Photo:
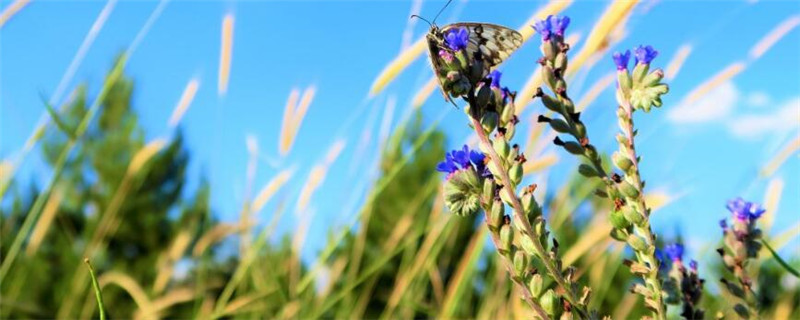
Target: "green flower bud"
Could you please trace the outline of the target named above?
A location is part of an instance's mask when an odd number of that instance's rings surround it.
[[[513,242],[513,231],[509,224],[504,224],[500,229],[500,246],[501,246],[500,250],[505,254],[509,253],[511,249]]]
[[[527,254],[532,255],[536,255],[536,252],[535,247],[532,241],[529,237],[523,236],[524,237],[520,237],[520,245],[521,247]]]
[[[554,62],[554,66],[556,69],[565,70],[567,69],[568,58],[565,52],[558,52],[560,53],[556,54]]]
[[[644,240],[640,237],[634,234],[629,234],[627,238],[627,243],[636,251],[643,251],[647,249],[647,245]]]
[[[571,114],[575,112],[575,107],[573,102],[569,99],[564,99],[563,104],[564,110],[566,114]]]
[[[564,143],[564,149],[568,151],[570,154],[577,155],[583,155],[585,151],[583,147],[579,144],[573,141],[569,141]]]
[[[723,257],[723,261],[725,265],[728,269],[733,269],[736,265],[736,260],[732,257],[730,255],[726,255]]]
[[[445,202],[449,210],[454,213],[461,216],[465,216],[477,213],[480,209],[480,194],[481,190],[479,178],[473,170],[459,170],[452,174],[446,181],[444,189],[444,196]]]
[[[522,206],[528,220],[529,221],[535,221],[533,220],[540,216],[542,211],[541,208],[536,201],[532,193],[523,193],[520,198]]]
[[[627,232],[622,229],[612,229],[610,233],[610,236],[614,239],[621,242],[625,242],[628,236]]]
[[[455,52],[455,57],[458,62],[458,68],[463,70],[467,68],[469,64],[469,61],[467,56],[466,55],[464,50],[460,50]]]
[[[544,57],[549,61],[551,61],[555,59],[556,55],[559,51],[554,42],[555,41],[543,41],[540,47],[541,52],[542,52]]]
[[[748,308],[744,305],[740,303],[738,303],[734,306],[734,310],[741,318],[748,319],[749,319],[750,315]]]
[[[502,201],[493,201],[491,205],[491,209],[490,213],[491,223],[492,227],[496,228],[500,228],[500,226],[504,223],[505,215],[505,207]]]
[[[615,93],[615,97],[618,104],[620,105],[624,105],[628,104],[628,96],[630,95],[630,91],[626,92],[623,92],[623,90],[617,90]]]
[[[542,67],[542,78],[544,83],[550,88],[552,92],[557,92],[556,90],[557,80],[558,80],[555,75],[553,68],[550,66],[546,65]]]
[[[619,186],[622,193],[628,198],[634,199],[638,197],[640,193],[639,192],[634,186],[627,181],[623,181]]]
[[[534,298],[537,298],[542,294],[543,290],[543,279],[541,275],[537,273],[532,276],[529,281],[528,286],[531,293]]]
[[[746,294],[745,290],[736,283],[728,281],[724,279],[723,278],[722,282],[725,289],[733,295],[740,298],[745,298]]]
[[[744,243],[742,242],[736,242],[733,246],[732,250],[733,249],[735,256],[740,257],[746,257],[747,255],[747,249]]]
[[[619,86],[619,91],[622,95],[624,101],[629,94],[632,89],[632,81],[631,76],[627,70],[623,71],[617,72],[617,78]]]
[[[643,215],[637,211],[632,208],[631,205],[625,205],[621,210],[622,213],[624,218],[629,222],[635,225],[640,225],[644,219]]]
[[[638,63],[634,68],[632,74],[632,78],[634,85],[634,87],[640,87],[642,82],[642,80],[649,70],[649,64],[647,63]]]
[[[660,96],[668,92],[668,86],[665,84],[659,84],[659,85],[648,87],[636,88],[631,92],[630,99],[631,106],[635,109],[640,109],[648,112],[651,106],[661,106],[661,101]]]
[[[585,154],[588,158],[593,159],[597,158],[598,154],[597,155],[597,151],[593,145],[587,145],[583,148],[585,148]]]
[[[559,298],[552,289],[548,289],[540,298],[540,303],[542,307],[549,315],[554,316],[559,312],[560,307]]]
[[[598,172],[591,166],[587,164],[580,164],[578,168],[579,173],[587,178],[598,177],[600,176]]]
[[[558,79],[556,82],[555,88],[554,92],[557,92],[566,91],[566,82],[563,80],[565,79]]]
[[[616,139],[620,145],[621,146],[626,146],[630,145],[629,141],[625,135],[621,133],[619,133],[618,135],[617,133]]]
[[[503,90],[499,87],[491,87],[492,97],[493,102],[495,106],[497,106],[498,110],[496,111],[500,112],[504,104],[503,101]]]
[[[493,141],[493,146],[495,151],[501,159],[503,162],[508,156],[511,148],[507,141],[503,138],[498,138]]]
[[[477,83],[483,79],[485,75],[485,70],[486,70],[484,61],[475,59],[472,59],[472,63],[469,76],[472,83]]]
[[[513,260],[513,264],[516,274],[521,275],[525,273],[527,269],[528,263],[528,258],[526,254],[522,251],[517,251],[515,252]]]
[[[663,79],[664,75],[663,71],[661,69],[657,69],[645,76],[641,84],[642,87],[649,87],[653,86],[657,84]]]
[[[486,106],[487,106],[492,95],[491,89],[486,85],[482,85],[478,91],[476,99],[477,103],[477,104],[480,109],[481,110],[485,110]]]
[[[586,127],[583,123],[579,122],[574,123],[575,129],[576,138],[581,139],[586,137]]]
[[[521,182],[523,175],[523,168],[522,163],[516,161],[512,164],[511,168],[508,173],[512,183],[515,187],[517,185]]]
[[[514,137],[515,133],[516,127],[513,123],[514,122],[508,122],[505,128],[507,130],[506,131],[505,135],[506,139],[510,140]]]
[[[629,159],[618,152],[614,152],[612,155],[612,159],[616,166],[621,170],[625,172],[629,172],[629,169],[631,169],[633,162]]]
[[[451,89],[450,93],[452,97],[459,97],[464,95],[468,92],[471,87],[468,80],[464,78],[461,78],[460,80],[454,83]]]
[[[501,174],[503,169],[498,167],[495,161],[489,161],[487,165],[487,166],[492,174],[493,175],[497,177],[499,177],[503,175]],[[504,192],[500,192],[501,196],[503,196]]]
[[[610,221],[613,226],[618,229],[625,229],[629,227],[630,226],[630,222],[626,219],[621,211],[612,211],[610,215],[609,214]]]
[[[510,122],[512,120],[515,113],[515,106],[514,104],[509,102],[503,106],[503,108],[501,116],[501,122],[504,126]]]
[[[557,100],[550,96],[544,93],[541,97],[543,103],[546,108],[550,110],[558,113],[562,113],[563,111],[562,104]]]
[[[512,206],[512,202],[510,196],[509,198],[508,193],[503,190],[502,189],[499,193],[501,199],[504,203],[510,205],[508,206]]]
[[[494,199],[495,193],[495,185],[493,180],[491,179],[484,179],[483,185],[482,188],[482,199],[481,199],[483,204],[491,204]]]
[[[608,198],[608,193],[605,191],[601,189],[596,189],[594,193],[597,196],[601,198]]]
[[[497,113],[493,112],[486,112],[482,117],[480,122],[484,131],[488,134],[492,132],[497,126],[498,122],[498,117]]]
[[[571,133],[571,130],[569,126],[564,120],[558,119],[551,119],[550,124],[552,128],[556,131],[560,133]]]

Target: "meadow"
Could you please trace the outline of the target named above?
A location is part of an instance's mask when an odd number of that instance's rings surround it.
[[[740,8],[769,7],[774,17],[754,39],[724,40],[743,43],[745,58],[679,77],[701,43],[689,41],[673,49],[661,46],[659,37],[636,30],[669,29],[668,25],[648,26],[650,14],[663,9],[692,11],[692,3],[649,1],[592,3],[599,11],[571,1],[513,3],[532,11],[521,24],[498,20],[510,30],[484,27],[501,50],[515,55],[506,65],[492,60],[496,52],[475,50],[475,26],[457,25],[431,31],[425,22],[408,22],[399,53],[370,54],[381,67],[350,66],[374,76],[340,83],[296,81],[279,67],[260,90],[285,89],[264,114],[230,115],[228,128],[215,121],[232,108],[237,84],[245,86],[248,65],[234,64],[250,48],[248,35],[264,31],[239,24],[245,9],[214,10],[213,30],[213,77],[181,74],[180,90],[163,99],[176,102],[166,112],[145,98],[159,90],[147,84],[137,54],[148,56],[148,33],[173,6],[188,10],[194,3],[149,2],[146,17],[123,49],[102,58],[102,80],[79,71],[96,38],[127,2],[88,3],[100,9],[53,88],[0,89],[0,121],[5,137],[0,144],[0,318],[269,319],[605,319],[800,319],[800,218],[798,214],[798,117],[786,128],[782,119],[769,118],[764,127],[782,131],[753,140],[763,149],[728,141],[715,146],[744,154],[760,153],[758,160],[682,156],[684,163],[664,155],[678,149],[653,137],[677,130],[651,119],[680,118],[672,109],[693,107],[697,110],[724,103],[717,94],[737,77],[762,81],[758,59],[778,55],[766,69],[779,70],[799,66],[786,52],[797,53],[800,7],[784,13],[765,3],[741,3]],[[5,36],[22,30],[13,24],[36,19],[37,9],[65,4],[17,0],[0,6],[0,44],[18,44]],[[747,168],[734,187],[698,172],[698,188],[675,186],[693,181],[678,175],[680,167]],[[706,212],[685,200],[715,182],[739,193],[701,199],[716,211]],[[358,63],[336,58],[376,44],[337,45],[339,50],[303,63],[314,66]],[[238,136],[234,147],[223,131],[250,124],[248,118],[261,118],[272,134]],[[446,2],[393,3],[430,19]],[[353,107],[323,101],[327,84],[340,94],[366,98]],[[306,33],[285,47],[327,46],[322,33]],[[0,46],[0,64],[25,63],[24,54]],[[776,77],[797,97],[797,70]],[[465,1],[456,1],[444,10],[480,11]],[[192,117],[204,103],[217,106],[203,118]],[[22,121],[24,112],[39,114],[38,122]],[[0,71],[4,83],[15,82],[15,74]],[[428,33],[441,32],[442,42],[431,42]],[[212,153],[199,152],[199,141],[208,145]],[[407,75],[424,65],[416,80]],[[275,2],[298,13],[292,3]],[[171,39],[154,47],[168,49]]]

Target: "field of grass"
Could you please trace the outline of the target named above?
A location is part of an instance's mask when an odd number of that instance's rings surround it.
[[[255,186],[254,178],[263,158],[256,139],[275,139],[281,157],[300,147],[295,141],[314,103],[317,87],[295,88],[288,95],[278,136],[248,138],[248,162],[240,165],[248,173],[237,222],[221,222],[209,198],[215,188],[202,177],[190,177],[187,167],[192,155],[179,126],[198,92],[198,79],[189,80],[167,124],[173,135],[147,141],[134,104],[134,82],[126,68],[140,40],[117,56],[101,85],[84,84],[68,90],[66,103],[54,105],[61,93],[41,99],[47,113],[20,151],[3,157],[0,167],[0,318],[136,318],[404,319],[417,318],[457,319],[603,318],[679,318],[686,302],[689,256],[681,264],[654,252],[680,240],[649,237],[648,217],[677,196],[645,188],[635,165],[620,165],[616,155],[596,154],[587,156],[581,169],[556,166],[574,153],[569,148],[548,148],[556,137],[587,138],[575,129],[583,123],[553,108],[546,115],[569,126],[567,131],[550,121],[524,120],[515,134],[506,131],[517,125],[501,119],[486,132],[479,128],[467,142],[494,160],[512,151],[497,146],[506,135],[526,151],[518,175],[538,182],[529,193],[538,202],[539,216],[523,208],[525,186],[512,183],[514,168],[501,168],[506,178],[494,171],[489,199],[481,198],[478,213],[463,217],[453,214],[451,177],[435,170],[447,153],[445,132],[417,108],[431,99],[441,99],[435,75],[408,97],[412,108],[382,142],[377,176],[365,183],[369,186],[348,225],[328,228],[323,248],[310,261],[302,256],[315,215],[312,200],[348,143],[340,139],[323,148],[325,156],[309,168],[280,167],[263,186]],[[714,249],[728,245],[732,250],[702,269],[696,308],[705,311],[705,318],[745,318],[737,305],[747,306],[750,318],[800,319],[799,254],[780,257],[765,247],[748,256],[752,243],[726,239],[715,225],[702,253],[719,258]],[[569,44],[569,67],[555,76],[568,84],[579,71],[594,68],[601,58],[607,66],[611,47],[620,40],[636,2],[612,2],[586,36],[568,33],[557,39]],[[795,176],[783,180],[773,174],[787,161],[796,161],[800,140],[794,139],[773,155],[760,172],[768,185],[762,204],[767,211],[760,219],[751,218],[758,245],[763,241],[779,252],[800,235],[800,226],[774,228],[775,214],[785,183],[798,183]],[[529,109],[546,110],[536,89],[561,86],[550,82],[545,62],[511,100],[509,117]],[[369,94],[376,97],[415,60],[429,53],[422,37],[387,64],[374,81]],[[228,90],[236,16],[222,16],[217,90],[222,96]],[[559,99],[579,113],[590,107],[601,91],[612,91],[620,73],[611,72],[597,81],[581,96]],[[518,30],[525,42],[540,42],[530,25],[566,9],[571,1],[553,1],[545,4]],[[697,86],[685,99],[698,99],[748,66],[737,62]],[[20,165],[33,158],[40,158],[51,171],[42,185],[17,172]],[[688,45],[672,58],[659,60],[664,81],[672,80],[691,51]],[[759,57],[788,30],[780,25],[753,48],[752,59]],[[645,223],[621,216],[627,206],[608,199],[642,203]],[[0,28],[15,14],[23,14],[28,1],[18,0],[6,6],[0,18]],[[636,189],[636,195],[613,185],[611,173],[620,172]],[[621,116],[621,133],[631,140],[636,136],[628,108],[628,117]],[[547,178],[555,169],[568,172],[564,184],[549,186]],[[290,217],[298,220],[293,230],[281,230],[280,220]],[[499,204],[511,223],[491,213],[492,201]],[[301,186],[295,198],[281,192],[288,184]],[[593,143],[615,139],[590,130]],[[113,0],[94,23],[101,29]],[[71,63],[79,66],[86,51],[82,46]],[[637,159],[632,143],[619,151]],[[643,250],[630,238],[636,235],[646,238]],[[186,188],[189,178],[201,180],[198,188]],[[651,256],[660,259],[657,267],[645,263]],[[74,74],[68,70],[61,83],[69,83]],[[465,115],[480,127],[483,118]],[[658,288],[657,298],[641,290]],[[515,221],[522,211],[528,212],[524,222]],[[91,47],[94,35],[90,32],[84,44]],[[592,145],[581,142],[580,156]],[[734,269],[724,258],[739,259]],[[655,109],[641,117],[660,116]],[[306,178],[297,173],[302,169],[310,172]],[[626,194],[615,198],[615,189]]]

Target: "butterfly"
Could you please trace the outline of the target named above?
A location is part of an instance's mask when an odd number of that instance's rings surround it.
[[[491,70],[506,59],[523,44],[523,36],[518,32],[509,28],[494,24],[484,23],[463,22],[450,24],[440,28],[433,23],[426,37],[430,60],[440,87],[446,101],[452,102],[451,98],[445,91],[442,79],[445,61],[440,54],[442,50],[452,52],[452,38],[447,35],[454,32],[459,33],[466,29],[467,35],[465,51],[470,60],[479,53],[485,65],[484,76],[488,75]]]

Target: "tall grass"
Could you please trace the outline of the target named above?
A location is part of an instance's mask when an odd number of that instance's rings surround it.
[[[324,247],[307,262],[301,257],[313,223],[320,223],[320,211],[331,208],[314,208],[314,196],[326,182],[327,173],[346,150],[347,141],[335,138],[322,158],[308,169],[295,164],[280,166],[252,197],[249,192],[260,157],[257,138],[249,140],[248,180],[239,221],[225,224],[209,217],[208,190],[200,188],[187,198],[177,198],[160,205],[180,213],[163,225],[165,238],[155,240],[150,252],[130,261],[110,261],[111,251],[127,249],[118,243],[121,231],[145,218],[155,206],[133,208],[146,200],[137,197],[167,165],[159,161],[171,152],[177,140],[155,139],[144,145],[135,145],[113,176],[120,178],[102,195],[74,197],[84,182],[72,174],[90,175],[73,167],[78,158],[92,157],[90,127],[99,126],[98,112],[120,92],[127,56],[123,55],[113,66],[101,88],[70,133],[53,121],[36,130],[32,144],[45,150],[45,131],[67,139],[52,165],[53,174],[28,205],[17,195],[10,208],[3,208],[0,230],[4,241],[0,268],[2,317],[61,318],[122,317],[140,319],[177,318],[215,319],[220,318],[375,318],[379,319],[414,318],[530,318],[535,316],[507,274],[503,259],[495,254],[481,219],[456,219],[444,209],[444,192],[434,166],[444,155],[444,134],[437,129],[438,123],[423,125],[418,109],[436,89],[436,81],[428,81],[409,101],[417,116],[402,122],[380,142],[377,176],[369,185],[352,220],[341,226],[330,226]],[[560,244],[564,264],[575,266],[575,281],[593,288],[591,307],[615,319],[634,318],[647,314],[639,298],[628,290],[635,277],[622,267],[629,251],[608,236],[612,228],[607,218],[612,208],[592,195],[599,184],[573,174],[560,186],[546,184],[561,158],[550,149],[555,132],[528,119],[526,178],[543,180],[537,193],[547,214],[547,223]],[[607,50],[613,33],[622,31],[636,1],[612,3],[601,16],[571,63],[571,70],[587,69]],[[774,300],[765,301],[763,316],[784,319],[800,316],[800,289],[781,285],[784,280],[769,255],[762,255],[760,272],[765,288],[776,292]],[[287,157],[295,144],[304,118],[311,110],[317,87],[290,91],[277,137],[279,157]],[[771,230],[786,181],[772,174],[800,148],[800,140],[794,138],[763,167],[762,175],[770,178],[764,200],[768,212],[762,224],[764,231]],[[368,94],[375,97],[426,51],[424,37],[402,52],[376,77]],[[227,94],[233,54],[234,17],[230,13],[222,19],[217,94]],[[199,89],[199,79],[190,79],[167,125],[177,129]],[[698,87],[685,100],[693,101],[746,68],[744,62],[736,63]],[[587,109],[614,80],[613,73],[598,79],[577,103],[577,111]],[[800,224],[770,232],[769,242],[779,251],[800,234]],[[755,59],[797,23],[796,18],[783,23],[750,52]],[[4,160],[0,169],[3,196],[16,177],[14,161]],[[530,16],[537,20],[568,8],[571,1],[552,1]],[[530,103],[531,92],[541,85],[539,71],[535,71],[521,92],[520,110]],[[677,198],[668,192],[650,192],[644,197],[654,211]],[[692,50],[689,45],[678,51],[667,72],[669,79],[676,75]],[[709,314],[731,315],[725,301],[703,299]],[[277,231],[280,220],[289,217],[298,223],[282,237]],[[25,3],[17,0],[0,17],[0,26]],[[528,22],[519,29],[527,41],[533,34]],[[240,245],[233,255],[222,254],[231,243]],[[295,195],[286,190],[296,181],[300,191]],[[70,224],[74,213],[85,227]],[[298,181],[296,175],[307,169],[307,179]],[[64,108],[54,115],[69,120]],[[709,268],[709,272],[722,272],[721,265]],[[130,312],[119,311],[124,304],[132,306]],[[575,45],[579,35],[573,35],[568,42]],[[141,233],[140,238],[149,239],[151,233]],[[561,266],[545,266],[553,269],[560,273]],[[123,129],[113,128],[109,137]]]

